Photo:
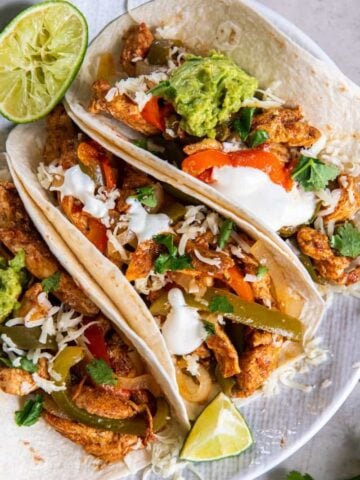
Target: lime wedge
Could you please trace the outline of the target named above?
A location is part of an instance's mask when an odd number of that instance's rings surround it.
[[[38,119],[48,114],[62,98],[70,85],[80,67],[86,51],[88,40],[88,30],[86,20],[79,10],[69,3],[64,1],[51,1],[40,3],[25,10],[12,20],[0,35],[0,114],[17,123],[27,123]]]
[[[203,461],[212,461],[239,454],[252,445],[253,441],[252,435],[244,419],[228,397],[221,392],[204,410],[198,418],[195,423],[187,438],[180,454],[180,459],[198,462]]]

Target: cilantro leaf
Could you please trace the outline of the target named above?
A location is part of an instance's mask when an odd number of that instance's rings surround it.
[[[241,109],[240,113],[240,117],[236,119],[233,123],[233,127],[236,133],[238,133],[243,141],[245,141],[248,137],[250,130],[253,116],[255,112],[256,108],[250,108],[246,107]]]
[[[332,247],[338,251],[341,255],[353,258],[355,258],[360,255],[360,232],[351,222],[346,222],[345,224],[337,228],[336,234],[331,237],[330,243]]]
[[[215,334],[216,332],[215,324],[209,321],[205,320],[203,320],[203,324],[205,329],[209,336],[211,336]]]
[[[303,476],[300,472],[294,471],[292,471],[287,474],[286,480],[315,480],[308,474],[304,474]]]
[[[58,271],[52,275],[43,280],[42,281],[41,283],[43,291],[47,293],[51,293],[58,290],[60,282],[60,272]]]
[[[38,368],[37,365],[32,362],[32,361],[25,357],[22,357],[20,361],[20,368],[30,373],[34,373],[37,372]]]
[[[94,359],[86,366],[86,370],[92,379],[96,384],[115,385],[117,384],[117,379],[111,367],[106,363],[104,359],[100,358],[98,359]]]
[[[157,206],[157,199],[155,193],[155,188],[151,185],[142,187],[136,189],[136,194],[135,196],[139,202],[148,207],[153,208]]]
[[[325,189],[329,182],[337,177],[339,173],[339,169],[334,165],[326,164],[318,159],[301,155],[298,163],[292,174],[292,178],[297,180],[305,191],[320,191]]]
[[[170,256],[175,256],[177,253],[177,248],[174,244],[174,236],[170,234],[161,234],[153,237],[154,241],[158,244],[164,245],[167,249]]]
[[[218,243],[219,247],[223,249],[229,240],[235,225],[233,224],[235,223],[230,220],[226,219],[221,226],[218,239]]]
[[[234,310],[233,306],[229,301],[227,297],[223,296],[214,296],[211,300],[208,307],[210,312],[227,313],[232,313]]]
[[[249,135],[248,138],[248,143],[250,147],[254,148],[266,142],[269,138],[269,134],[264,130],[258,129],[260,130],[256,130]]]
[[[36,423],[40,417],[43,407],[43,398],[41,395],[37,395],[34,399],[30,399],[26,401],[22,409],[15,412],[15,421],[18,426],[30,426]]]
[[[258,269],[257,270],[256,277],[257,275],[258,279],[262,279],[268,271],[268,269],[267,267],[263,265],[259,265]]]
[[[192,269],[191,257],[184,255],[178,256],[178,257],[167,254],[160,254],[158,258],[156,259],[154,269],[155,273],[163,274],[167,271],[172,271],[188,269]]]
[[[25,252],[22,248],[16,255],[13,259],[8,262],[9,266],[10,267],[16,272],[20,272],[24,267],[25,269]]]
[[[151,93],[154,96],[160,96],[165,98],[169,100],[173,99],[176,93],[176,92],[175,88],[171,85],[169,80],[167,80],[159,82],[159,84],[149,90],[147,93]]]
[[[142,149],[147,150],[148,150],[147,140],[145,139],[140,139],[138,140],[132,140],[132,143],[136,146]]]

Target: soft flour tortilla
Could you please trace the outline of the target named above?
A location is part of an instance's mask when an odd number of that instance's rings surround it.
[[[51,194],[43,189],[37,178],[37,168],[42,158],[42,151],[46,134],[43,121],[35,124],[18,126],[10,133],[7,143],[7,150],[9,157],[9,163],[22,183],[23,187],[87,270],[98,283],[131,326],[149,345],[176,386],[176,380],[173,374],[173,365],[162,336],[146,305],[119,269],[91,244],[86,238],[66,217],[54,204]],[[185,184],[176,183],[176,187],[217,211],[222,215],[232,220],[253,239],[261,241],[264,247],[263,255],[266,256],[278,298],[291,296],[292,300],[287,306],[285,312],[300,318],[305,326],[305,340],[312,337],[318,326],[324,310],[324,304],[317,291],[302,268],[298,268],[296,256],[284,254],[283,250],[250,223],[240,218],[198,192],[194,195],[193,190]],[[127,158],[123,152],[122,157],[149,174],[166,183],[173,184],[163,169],[155,169],[142,165],[140,160]],[[302,345],[289,342],[283,351],[282,365],[299,357],[303,351]],[[111,143],[103,139],[102,144],[116,154],[121,155]]]
[[[342,167],[351,171],[352,164],[360,165],[360,89],[345,77],[338,69],[319,60],[297,45],[242,0],[219,0],[212,2],[205,0],[155,0],[132,11],[130,15],[140,22],[144,21],[152,28],[163,27],[161,32],[164,37],[180,39],[193,50],[203,52],[209,49],[217,49],[230,55],[239,66],[258,79],[261,88],[267,88],[274,82],[281,83],[271,91],[291,105],[302,105],[306,119],[323,132],[327,138],[326,152],[340,152],[336,159]],[[102,136],[133,157],[138,157],[144,164],[156,168],[160,166],[180,184],[184,183],[238,215],[252,222],[289,254],[289,249],[275,232],[270,232],[253,214],[233,203],[210,186],[186,174],[150,153],[133,145],[129,140],[139,138],[139,134],[105,115],[91,115],[87,110],[91,94],[91,86],[95,79],[100,55],[107,52],[112,53],[116,61],[119,57],[122,36],[134,22],[129,14],[124,14],[108,25],[95,39],[89,48],[83,65],[66,98],[68,111],[76,123],[81,123],[96,133],[92,135],[101,142]]]
[[[75,478],[79,480],[116,480],[136,472],[149,465],[151,458],[150,451],[143,449],[134,451],[128,454],[123,461],[106,466],[90,455],[86,454],[83,449],[58,433],[42,420],[32,427],[17,427],[14,418],[14,412],[19,409],[20,403],[18,397],[0,392],[0,402],[2,410],[1,432],[2,444],[0,451],[0,461],[2,477],[8,477],[25,478],[29,480],[45,480],[61,475],[61,478]],[[97,285],[89,276],[49,222],[28,196],[16,175],[12,170],[12,179],[25,206],[37,229],[61,264],[101,310],[125,336],[139,353],[166,396],[171,406],[173,421],[179,421],[179,434],[189,426],[185,409],[173,384],[169,380],[158,360],[143,340],[136,335]],[[9,180],[9,172],[1,165],[4,158],[0,157],[0,180]],[[14,452],[21,453],[21,461],[14,466]]]

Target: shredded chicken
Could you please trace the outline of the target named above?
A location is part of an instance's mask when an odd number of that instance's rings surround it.
[[[231,341],[225,332],[222,326],[216,323],[215,326],[215,334],[210,336],[206,339],[206,343],[209,349],[213,351],[217,361],[221,374],[224,378],[228,378],[240,373],[239,358],[236,350]]]
[[[131,254],[131,258],[126,273],[126,277],[129,281],[133,281],[138,279],[145,278],[149,274],[153,267],[154,263],[160,252],[160,247],[154,240],[148,240],[143,242],[139,243],[135,251]]]
[[[360,269],[359,267],[350,272],[346,271],[352,261],[346,257],[336,256],[332,250],[329,243],[328,236],[309,227],[302,227],[297,234],[297,240],[301,251],[314,260],[314,264],[320,275],[325,279],[340,285],[349,285],[357,282],[360,276]]]
[[[211,275],[217,275],[222,274],[230,268],[234,266],[234,262],[232,258],[227,254],[223,252],[219,252],[211,250],[205,246],[197,242],[188,241],[186,247],[186,252],[191,256],[194,275],[197,272],[202,272]],[[196,255],[195,250],[203,257],[210,260],[218,260],[217,264],[210,264],[203,261]]]
[[[135,435],[121,434],[94,428],[62,418],[60,418],[44,410],[42,415],[45,421],[61,434],[72,441],[82,446],[86,452],[108,463],[118,461],[125,457],[138,443],[138,437]]]
[[[308,147],[315,143],[320,138],[321,134],[320,131],[303,121],[303,114],[299,106],[294,108],[275,108],[267,110],[263,113],[256,115],[253,120],[252,125],[252,130],[265,130],[269,135],[269,141],[275,143],[283,143],[292,147],[299,146]]]
[[[340,183],[347,186],[341,187],[341,195],[337,205],[334,211],[323,218],[324,222],[328,222],[332,221],[339,222],[347,220],[353,218],[354,216],[360,208],[360,200],[359,183],[359,179],[346,175],[342,175],[339,179]]]
[[[222,148],[222,144],[216,140],[215,139],[205,138],[199,142],[191,144],[188,145],[183,148],[184,154],[185,152],[188,156],[189,155],[196,153],[200,151],[211,149],[214,150],[221,150]]]
[[[146,56],[154,39],[154,37],[152,33],[145,23],[141,23],[130,28],[124,37],[122,51],[121,49],[120,61],[123,68],[129,76],[136,76],[136,66],[134,60],[137,59],[144,59]]]
[[[282,337],[258,330],[247,328],[247,333],[245,339],[245,351],[239,356],[240,374],[236,376],[237,390],[233,390],[234,395],[240,397],[247,397],[254,393],[257,389],[261,387],[264,382],[269,376],[272,371],[277,367],[282,343]]]
[[[158,129],[146,121],[141,114],[138,105],[125,95],[121,94],[114,95],[112,99],[108,101],[104,99],[110,88],[110,84],[105,80],[97,80],[92,87],[93,93],[89,107],[89,111],[94,114],[101,113],[108,113],[114,118],[124,123],[135,130],[146,135],[152,135],[158,133]]]
[[[95,305],[75,283],[69,275],[65,273],[59,264],[35,229],[31,221],[26,212],[13,184],[9,183],[0,183],[0,240],[15,256],[20,250],[24,250],[26,267],[37,279],[45,279],[60,270],[60,279],[59,286],[54,294],[60,301],[68,305],[80,313],[91,316],[98,314],[98,309]]]
[[[20,396],[24,396],[38,389],[38,387],[32,377],[31,373],[19,368],[4,368],[0,367],[0,390],[8,394]],[[47,370],[47,360],[43,358],[40,358],[38,364],[38,374],[43,378],[48,379],[49,377]]]
[[[61,165],[65,170],[77,164],[77,158],[76,153],[78,142],[78,132],[74,124],[64,109],[63,105],[59,105],[49,114],[46,120],[47,132],[47,138],[44,146],[43,157],[44,163],[48,164],[55,161]]]
[[[124,344],[119,335],[115,333],[110,338],[107,343],[107,349],[112,367],[115,373],[120,376],[127,376],[132,377],[136,376],[136,369],[124,346]]]

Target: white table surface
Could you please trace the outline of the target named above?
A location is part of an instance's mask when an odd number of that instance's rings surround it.
[[[344,72],[355,82],[360,83],[360,0],[258,0],[290,20],[316,41]],[[259,480],[285,480],[288,470],[297,470],[310,473],[317,480],[345,480],[360,474],[360,386],[358,386],[349,398],[329,423],[305,446],[282,464],[267,474],[262,476]],[[0,22],[0,28],[6,24],[16,13],[34,0],[0,0],[1,17]]]
[[[360,0],[258,0],[263,4],[279,13],[292,22],[315,40],[349,78],[360,85]],[[330,422],[309,442],[295,454],[269,473],[262,476],[259,480],[285,480],[286,472],[290,470],[296,470],[309,473],[317,480],[344,480],[360,474],[360,386],[358,386]]]

